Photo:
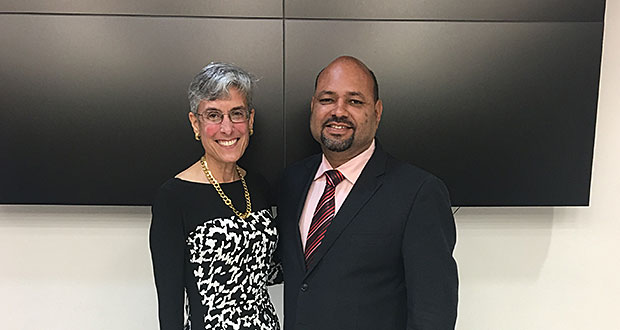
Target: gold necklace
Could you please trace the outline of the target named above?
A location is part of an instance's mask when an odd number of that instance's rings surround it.
[[[207,165],[206,158],[203,156],[200,163],[205,174],[208,180],[214,187],[221,198],[224,202],[236,215],[242,219],[246,219],[251,212],[251,203],[250,196],[244,176],[241,173],[239,166],[235,165],[236,170],[241,180],[244,189],[244,193],[246,202],[246,209],[245,213],[241,213],[237,211],[231,201],[226,195],[221,188],[218,182],[214,177],[209,169]]]

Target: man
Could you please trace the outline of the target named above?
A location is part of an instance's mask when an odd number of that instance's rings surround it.
[[[313,137],[321,144],[322,154],[312,156],[288,167],[283,178],[278,204],[279,250],[284,271],[285,291],[285,330],[371,329],[376,330],[433,329],[455,329],[458,283],[456,265],[452,255],[456,237],[448,193],[441,181],[425,171],[397,160],[386,153],[375,139],[383,108],[374,74],[357,58],[344,56],[336,59],[318,74],[312,100],[310,126]]]

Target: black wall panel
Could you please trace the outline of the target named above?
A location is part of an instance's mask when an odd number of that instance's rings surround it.
[[[234,62],[261,77],[256,99],[256,133],[241,164],[252,170],[259,169],[272,179],[283,164],[282,134],[282,24],[277,21],[248,20],[75,16],[30,16],[12,15],[0,18],[0,45],[0,99],[2,103],[2,119],[0,123],[0,144],[2,168],[0,172],[0,199],[1,203],[63,204],[148,204],[157,187],[166,179],[175,175],[200,157],[203,148],[194,140],[187,116],[189,109],[185,92],[190,81],[203,65],[215,60]]]
[[[315,77],[320,69],[339,55],[348,54],[361,58],[377,73],[385,109],[378,136],[385,149],[442,177],[449,187],[454,205],[588,205],[605,5],[605,0],[548,0],[324,1],[275,0],[185,1],[143,0],[117,1],[8,0],[0,5],[0,204],[148,204],[159,185],[195,161],[203,153],[188,123],[186,89],[193,75],[205,64],[216,60],[236,63],[260,77],[257,94],[255,133],[240,165],[274,180],[285,165],[320,150],[308,132],[309,105]]]
[[[286,24],[286,99],[287,161],[291,162],[319,150],[308,130],[309,104],[315,76],[325,64],[340,54],[353,54],[364,60],[377,74],[384,106],[383,119],[378,133],[383,146],[398,157],[432,171],[447,182],[455,205],[586,205],[588,200],[599,74],[601,23],[465,23],[443,22],[341,22],[293,21]]]
[[[105,1],[89,0],[72,1],[58,0],[3,0],[0,4],[0,12],[65,13],[113,14],[179,15],[190,16],[233,16],[256,17],[282,17],[282,2],[278,0],[228,0],[224,1],[202,0],[187,0],[181,1],[159,0],[109,0]]]
[[[392,0],[388,1],[376,0],[359,1],[355,0],[342,0],[338,1],[322,0],[307,1],[301,0],[285,0],[285,13],[286,17],[307,18],[336,18],[359,19],[406,19],[441,20],[513,20],[536,21],[602,21],[604,16],[605,0],[600,0],[448,0]]]

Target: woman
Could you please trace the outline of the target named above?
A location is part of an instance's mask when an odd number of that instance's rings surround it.
[[[190,105],[189,119],[196,138],[204,147],[204,157],[162,185],[153,204],[150,243],[159,307],[160,330],[177,329],[279,329],[279,323],[266,286],[268,279],[278,273],[270,263],[277,241],[277,234],[270,212],[270,204],[267,198],[268,185],[263,178],[254,174],[247,174],[236,163],[243,154],[253,133],[254,113],[252,98],[254,81],[251,75],[236,66],[224,63],[212,63],[201,70],[189,86],[188,94]]]

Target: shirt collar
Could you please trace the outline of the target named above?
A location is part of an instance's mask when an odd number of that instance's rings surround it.
[[[315,181],[323,176],[324,172],[333,169],[340,171],[344,176],[346,180],[353,184],[354,184],[361,174],[363,169],[371,157],[375,149],[375,140],[373,139],[372,143],[367,149],[345,163],[341,165],[336,168],[332,168],[332,167],[324,155],[322,155],[322,160],[313,180]]]

